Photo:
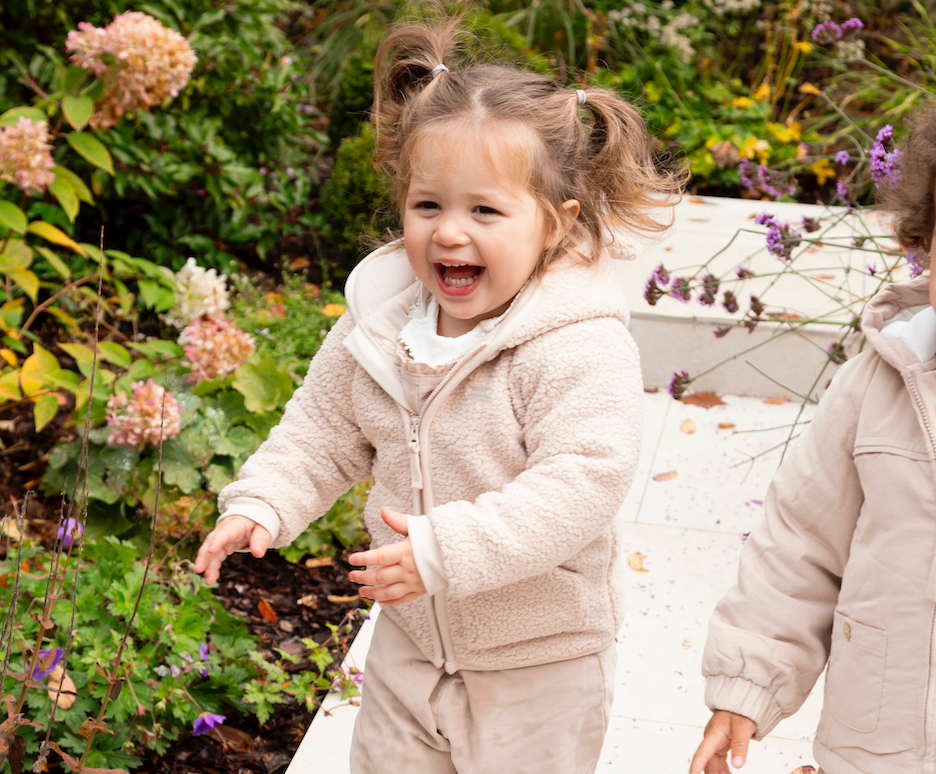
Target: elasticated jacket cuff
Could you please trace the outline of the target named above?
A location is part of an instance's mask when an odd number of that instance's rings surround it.
[[[748,718],[755,722],[757,728],[754,738],[758,741],[768,734],[785,715],[771,693],[743,678],[723,675],[707,676],[705,692],[706,705],[713,711],[720,710],[728,711]]]
[[[218,521],[232,515],[241,515],[264,527],[271,534],[271,545],[275,543],[280,531],[280,520],[275,510],[262,499],[245,496],[239,496],[226,500],[224,513],[219,517]]]
[[[442,554],[431,523],[427,516],[417,516],[409,515],[408,520],[408,532],[412,547],[415,562],[422,581],[429,595],[442,591],[447,585]]]

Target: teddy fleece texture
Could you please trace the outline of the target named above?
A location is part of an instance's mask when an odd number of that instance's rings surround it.
[[[837,372],[812,421],[788,454],[769,489],[764,522],[749,537],[742,552],[738,584],[721,600],[711,621],[703,665],[707,705],[746,716],[756,721],[758,739],[801,706],[823,669],[827,667],[823,708],[813,749],[824,774],[917,774],[936,770],[936,676],[933,672],[936,616],[936,365],[932,351],[923,363],[905,341],[881,335],[882,327],[904,310],[929,304],[927,278],[885,288],[867,305],[861,325],[869,348],[849,361]]]
[[[364,517],[374,547],[402,539],[379,518],[381,506],[428,518],[444,567],[445,589],[384,611],[434,663],[450,671],[504,669],[572,658],[601,650],[614,639],[624,611],[619,572],[623,562],[615,517],[635,473],[641,435],[641,380],[637,350],[626,328],[629,313],[610,258],[606,256],[594,268],[564,264],[529,282],[503,319],[460,361],[455,363],[422,406],[415,406],[401,379],[398,336],[419,289],[402,248],[398,242],[372,253],[353,271],[346,288],[348,310],[328,336],[277,426],[218,499],[221,512],[232,498],[258,498],[277,514],[280,528],[273,547],[288,544],[355,482],[374,477]]]

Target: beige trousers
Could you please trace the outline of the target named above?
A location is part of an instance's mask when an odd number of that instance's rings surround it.
[[[461,671],[451,675],[433,666],[405,634],[387,616],[379,616],[366,662],[361,707],[355,726],[351,752],[351,774],[591,774],[596,768],[608,724],[613,695],[616,648],[613,644],[597,654],[536,666],[496,671]]]

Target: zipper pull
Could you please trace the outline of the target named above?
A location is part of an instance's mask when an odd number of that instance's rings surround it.
[[[412,488],[421,490],[423,486],[420,461],[419,431],[420,419],[419,415],[413,415],[411,425],[408,442],[410,453],[411,474]]]

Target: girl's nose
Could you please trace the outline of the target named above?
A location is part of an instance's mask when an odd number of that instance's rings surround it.
[[[436,221],[436,227],[433,233],[433,240],[436,244],[449,247],[466,245],[470,240],[468,234],[461,219],[455,213],[443,213]]]

